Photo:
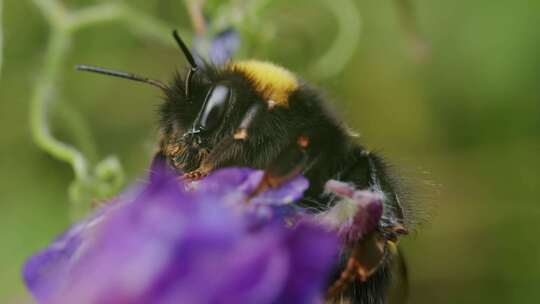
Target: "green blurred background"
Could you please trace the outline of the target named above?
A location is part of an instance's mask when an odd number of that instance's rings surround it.
[[[347,65],[334,76],[326,77],[312,71],[313,64],[333,43],[340,20],[333,18],[323,1],[304,0],[296,1],[277,0],[269,2],[243,32],[251,35],[244,45],[241,55],[271,60],[288,67],[325,90],[348,123],[361,133],[363,141],[371,148],[381,151],[402,170],[416,190],[416,199],[430,219],[404,242],[411,275],[411,303],[534,303],[540,298],[540,242],[538,237],[540,149],[540,2],[535,0],[496,1],[482,0],[412,0],[418,31],[429,47],[419,45],[409,19],[401,8],[402,1],[359,0],[351,2],[361,16],[361,29],[358,43]],[[0,81],[0,304],[27,298],[20,276],[21,265],[28,256],[46,245],[69,225],[67,188],[74,176],[68,165],[50,157],[33,144],[28,121],[30,100],[44,62],[44,55],[51,27],[35,4],[43,0],[28,1],[8,0],[3,3],[3,64]],[[55,137],[82,147],[92,160],[111,154],[117,155],[126,169],[128,181],[133,181],[145,173],[156,137],[158,92],[150,87],[125,81],[75,72],[72,67],[79,62],[138,72],[159,79],[167,79],[185,63],[174,45],[136,34],[122,22],[103,22],[74,33],[70,49],[61,63],[61,76],[55,84],[53,100],[65,106],[50,108],[49,119]],[[131,7],[172,27],[191,28],[184,4],[181,0],[146,1],[126,1]],[[97,1],[63,1],[68,9],[85,8]],[[91,136],[76,127],[83,122],[88,123]],[[337,6],[351,4],[346,0],[331,2]]]

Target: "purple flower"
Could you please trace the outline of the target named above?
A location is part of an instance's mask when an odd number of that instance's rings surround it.
[[[300,221],[293,227],[285,226],[286,214],[281,209],[290,207],[290,203],[299,198],[307,187],[307,181],[302,177],[297,177],[279,188],[262,193],[247,203],[248,196],[262,177],[262,172],[248,169],[225,169],[216,172],[197,184],[192,191],[186,191],[171,173],[162,169],[155,169],[148,184],[135,187],[66,232],[44,250],[30,258],[23,269],[24,281],[39,303],[315,303],[321,299],[327,277],[336,258],[339,244],[335,235],[312,221]]]
[[[355,242],[376,229],[383,213],[383,203],[384,195],[381,191],[365,190],[358,190],[350,184],[334,180],[329,180],[325,186],[327,192],[334,194],[339,198],[339,202],[332,208],[318,215],[317,216],[318,222],[336,231],[342,240],[347,243]]]
[[[202,36],[196,37],[194,41],[194,53],[208,59],[211,64],[218,65],[222,65],[227,63],[239,49],[240,45],[240,36],[237,30],[230,28],[218,33],[214,37]],[[202,62],[198,63],[202,65]]]
[[[215,64],[221,65],[226,63],[227,61],[231,59],[238,49],[240,44],[240,37],[239,32],[231,28],[219,33],[213,38],[209,52],[209,59]]]

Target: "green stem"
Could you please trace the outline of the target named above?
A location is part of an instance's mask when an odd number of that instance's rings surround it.
[[[82,9],[69,15],[69,27],[70,31],[74,32],[86,27],[101,23],[116,21],[122,21],[136,34],[160,41],[162,43],[173,46],[173,41],[170,35],[172,27],[150,16],[149,16],[120,3],[107,3],[88,8]],[[187,31],[183,29],[179,29],[180,35],[187,36]]]
[[[205,35],[206,31],[207,25],[203,12],[203,8],[205,0],[185,0],[184,2],[191,20],[192,28],[194,29],[196,36],[201,36]]]
[[[123,15],[125,11],[125,7],[118,3],[106,3],[79,10],[69,14],[69,20],[68,24],[71,31],[74,32],[80,29],[88,26],[105,22],[114,21],[120,19]]]
[[[68,132],[70,138],[79,149],[86,157],[89,165],[95,165],[98,160],[98,153],[92,133],[84,116],[80,113],[69,103],[59,99],[55,104],[51,105],[51,110],[55,111],[55,119],[57,114],[60,123],[60,127]]]
[[[90,207],[90,202],[98,201],[116,194],[124,184],[124,173],[120,163],[116,157],[110,156],[91,166],[83,151],[95,159],[96,149],[91,134],[81,118],[67,103],[59,103],[60,96],[56,96],[56,89],[59,83],[61,69],[64,64],[64,59],[67,55],[72,36],[80,29],[102,23],[114,21],[124,22],[134,33],[153,38],[171,46],[173,41],[169,35],[171,28],[152,17],[134,10],[122,2],[104,3],[72,12],[66,10],[60,1],[54,0],[32,0],[50,25],[50,36],[43,60],[43,66],[31,98],[30,109],[30,128],[32,137],[37,146],[55,158],[66,162],[71,165],[74,171],[75,177],[69,188],[69,195],[71,202],[70,212],[73,219],[77,219],[86,214]],[[49,129],[48,118],[49,111],[54,109],[59,114],[64,123],[68,125],[75,142],[82,147],[82,151],[78,149],[55,138]],[[0,69],[1,67],[1,52],[0,54]],[[0,18],[1,16],[1,5],[0,1]],[[0,52],[2,47],[0,39]]]
[[[174,46],[174,41],[171,35],[171,31],[174,27],[171,26],[159,21],[152,17],[129,8],[127,8],[123,16],[123,20],[134,33],[152,39],[169,46]],[[182,37],[189,37],[188,33],[185,29],[177,28],[177,29]]]
[[[361,28],[361,20],[360,15],[354,1],[350,0],[323,0],[323,2],[334,16],[338,23],[338,33],[330,48],[317,61],[311,72],[319,78],[330,78],[336,76],[346,65],[353,55],[360,38]]]
[[[56,28],[65,28],[68,20],[67,12],[64,6],[59,2],[55,0],[33,0],[33,2],[40,10],[51,25]]]
[[[34,4],[40,9],[51,27],[49,41],[45,52],[43,67],[32,95],[30,107],[30,127],[32,136],[37,146],[52,156],[71,165],[76,176],[69,188],[69,195],[71,202],[70,212],[73,220],[83,217],[90,208],[90,202],[98,201],[116,194],[124,184],[124,173],[120,163],[116,157],[110,156],[91,167],[88,160],[80,150],[55,138],[49,129],[48,118],[49,111],[54,109],[60,116],[65,124],[68,124],[75,141],[86,153],[95,158],[96,150],[91,134],[81,118],[67,103],[56,102],[52,108],[53,103],[61,98],[55,94],[59,81],[61,69],[64,64],[63,60],[67,55],[72,35],[79,30],[92,25],[113,21],[124,22],[135,33],[155,38],[172,46],[172,40],[169,35],[170,27],[163,24],[150,16],[140,13],[121,3],[104,3],[72,12],[67,11],[60,1],[52,0],[33,0]]]
[[[65,31],[58,30],[52,32],[51,37],[45,55],[43,68],[37,82],[37,86],[34,91],[31,99],[30,110],[30,128],[32,136],[37,145],[55,158],[68,162],[73,167],[75,174],[77,180],[84,180],[88,179],[88,168],[87,163],[84,157],[77,149],[58,140],[53,137],[48,127],[47,116],[49,103],[54,101],[56,80],[59,76],[59,71],[61,64],[69,46],[70,41],[69,37]]]

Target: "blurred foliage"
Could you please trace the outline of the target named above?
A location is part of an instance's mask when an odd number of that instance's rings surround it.
[[[69,188],[69,196],[71,203],[69,210],[72,220],[83,216],[89,211],[93,201],[99,201],[115,195],[124,185],[124,173],[119,161],[116,156],[109,156],[94,164],[90,164],[88,153],[94,156],[96,149],[84,121],[67,102],[57,102],[62,99],[62,94],[57,90],[63,61],[67,57],[72,37],[76,32],[90,26],[110,21],[124,21],[137,33],[159,37],[163,37],[164,28],[157,22],[145,15],[141,14],[125,4],[120,2],[100,4],[76,10],[70,10],[57,0],[35,0],[34,3],[44,16],[49,25],[49,39],[45,53],[43,66],[31,99],[30,108],[30,130],[35,144],[50,155],[71,165],[73,169],[75,177]],[[51,109],[56,109],[59,114],[63,114],[63,120],[74,137],[83,147],[91,151],[83,151],[54,137],[50,130],[48,118]],[[145,23],[145,28],[139,25]]]
[[[540,244],[535,233],[540,209],[537,205],[540,140],[540,60],[539,1],[526,0],[494,2],[486,0],[467,1],[415,0],[411,8],[402,0],[312,1],[260,0],[252,2],[244,0],[222,1],[208,0],[205,13],[213,17],[209,31],[216,31],[228,24],[239,25],[244,42],[240,56],[272,60],[287,67],[325,89],[346,121],[362,135],[361,140],[374,149],[379,149],[408,176],[419,203],[433,211],[428,224],[418,228],[418,234],[404,242],[411,275],[411,303],[528,303],[540,298]],[[72,69],[76,63],[85,63],[132,71],[158,79],[167,79],[185,63],[169,37],[170,28],[182,28],[184,37],[189,38],[190,21],[183,1],[109,1],[67,0],[62,2],[67,12],[90,12],[97,7],[103,9],[92,14],[63,40],[57,46],[66,50],[57,60],[53,78],[46,74],[50,48],[62,23],[44,13],[45,0],[23,1],[0,1],[0,49],[3,53],[0,78],[0,138],[2,149],[0,161],[0,302],[5,303],[26,296],[18,271],[25,258],[45,245],[68,226],[69,221],[67,187],[74,177],[71,168],[45,154],[33,143],[28,116],[37,99],[49,101],[47,121],[55,138],[80,149],[94,169],[101,155],[116,155],[122,162],[127,179],[131,181],[144,174],[153,150],[157,132],[156,108],[161,98],[151,88],[120,80],[78,73]],[[418,40],[416,28],[427,41]],[[243,15],[241,23],[238,18],[239,6]],[[243,3],[256,3],[244,8]]]

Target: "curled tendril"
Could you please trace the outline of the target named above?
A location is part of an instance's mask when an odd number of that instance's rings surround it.
[[[328,49],[316,62],[311,71],[315,75],[320,78],[328,78],[333,77],[340,73],[345,67],[353,55],[359,41],[361,34],[361,18],[355,3],[351,0],[322,0],[322,2],[334,16],[338,23],[338,31],[335,40]]]
[[[73,36],[77,31],[92,25],[113,21],[120,21],[126,23],[131,30],[138,35],[150,37],[168,44],[172,44],[168,36],[168,32],[171,27],[163,24],[149,16],[139,12],[124,4],[119,2],[99,4],[79,10],[71,11],[67,10],[60,1],[52,0],[34,0],[33,2],[42,13],[51,28],[43,65],[40,75],[32,94],[30,108],[30,123],[32,136],[36,144],[46,152],[57,159],[67,162],[74,170],[75,179],[71,184],[68,191],[71,202],[71,214],[74,219],[84,215],[91,205],[92,201],[99,200],[116,194],[124,184],[124,173],[120,161],[114,156],[109,156],[94,165],[89,161],[89,157],[82,152],[79,148],[56,139],[51,132],[48,123],[48,113],[52,108],[52,103],[62,98],[56,89],[61,75],[60,71],[66,57]],[[66,111],[74,113],[73,109],[67,109],[69,103],[56,103],[54,108],[62,113]],[[87,127],[82,121],[77,121],[77,129],[79,134],[89,134]],[[86,150],[96,151],[94,144],[89,141],[85,141]],[[0,37],[0,52],[2,46]]]

